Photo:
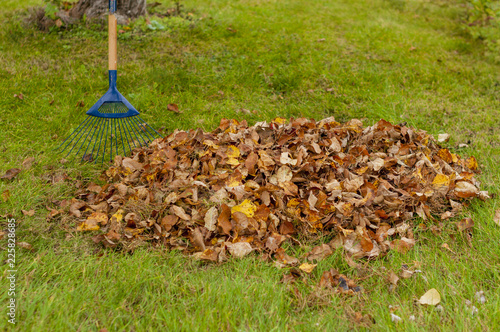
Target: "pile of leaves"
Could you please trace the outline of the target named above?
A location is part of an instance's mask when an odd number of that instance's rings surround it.
[[[416,243],[409,220],[418,217],[429,220],[447,220],[459,212],[466,201],[475,198],[488,199],[488,193],[479,190],[479,183],[474,177],[479,170],[475,157],[463,158],[438,145],[435,139],[426,132],[381,120],[373,126],[364,127],[361,121],[354,119],[342,124],[331,118],[318,121],[301,118],[288,121],[278,117],[270,123],[262,122],[249,126],[243,121],[223,119],[217,129],[212,132],[199,130],[176,131],[166,137],[156,140],[147,147],[135,149],[130,158],[116,157],[114,164],[102,174],[103,185],[92,183],[80,190],[70,204],[69,212],[76,218],[78,231],[99,231],[93,240],[107,247],[130,249],[146,241],[183,251],[208,261],[224,261],[229,254],[239,258],[253,251],[272,256],[282,265],[299,264],[298,259],[287,255],[281,246],[286,241],[302,243],[330,236],[332,242],[313,248],[306,256],[309,261],[321,259],[331,254],[335,248],[343,247],[350,257],[374,258],[393,249],[404,253]],[[312,269],[314,265],[306,263],[302,270]]]

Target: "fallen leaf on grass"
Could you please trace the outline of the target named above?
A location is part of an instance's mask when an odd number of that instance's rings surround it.
[[[420,304],[427,305],[436,305],[440,303],[441,299],[439,292],[434,288],[433,288],[429,290],[423,295],[422,295],[418,301]]]
[[[313,270],[317,265],[318,264],[314,264],[304,263],[299,266],[299,269],[307,273],[311,273]]]
[[[35,210],[32,209],[28,211],[26,210],[22,210],[23,215],[28,216],[33,216],[35,214]]]
[[[184,112],[181,111],[180,112],[177,104],[168,104],[167,106],[167,110],[176,113],[180,114]]]
[[[22,163],[22,165],[24,169],[28,169],[32,166],[35,161],[35,158],[33,157],[29,157],[25,159]]]
[[[24,249],[29,250],[33,250],[33,246],[30,244],[26,242],[16,242],[16,245]]]
[[[450,136],[450,135],[446,133],[444,134],[439,134],[438,137],[438,142],[442,143],[443,142],[447,142],[449,140]]]
[[[237,258],[241,258],[247,255],[254,250],[252,249],[251,245],[247,242],[238,242],[236,243],[228,243],[226,244],[228,248],[231,255]]]
[[[495,213],[494,217],[493,219],[495,223],[499,226],[500,226],[500,210],[496,210]]]
[[[4,190],[1,195],[3,201],[6,202],[10,199],[11,194],[9,190]]]
[[[13,168],[8,170],[7,170],[5,174],[2,176],[0,178],[3,179],[11,180],[17,176],[21,171],[21,170],[17,168]]]
[[[17,94],[14,94],[14,98],[19,98],[17,99],[23,100],[24,98],[23,94],[21,93]]]
[[[472,229],[474,225],[474,221],[470,218],[465,218],[456,224],[459,231],[463,231],[467,230]]]
[[[332,254],[333,254],[333,252],[330,246],[326,244],[322,244],[321,246],[314,247],[307,255],[307,259],[310,261],[317,260],[321,260],[327,257]]]
[[[399,280],[399,277],[393,272],[391,270],[388,276],[388,280],[392,285],[397,286],[397,284]]]

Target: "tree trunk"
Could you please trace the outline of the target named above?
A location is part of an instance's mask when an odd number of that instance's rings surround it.
[[[69,16],[79,19],[81,19],[85,14],[87,18],[96,18],[107,14],[109,2],[108,0],[79,0],[69,12]],[[119,24],[127,24],[129,19],[138,17],[146,14],[146,0],[117,0],[117,9],[116,16]]]

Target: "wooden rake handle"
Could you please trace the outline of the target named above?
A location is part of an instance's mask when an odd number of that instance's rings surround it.
[[[109,42],[108,40],[109,53],[108,57],[109,61],[109,70],[117,70],[117,20],[115,15],[110,13],[108,17],[108,34]]]

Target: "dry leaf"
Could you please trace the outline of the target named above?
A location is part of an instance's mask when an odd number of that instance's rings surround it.
[[[33,216],[35,214],[35,210],[32,209],[28,211],[26,210],[22,210],[23,215],[29,216]]]
[[[444,134],[439,134],[438,137],[438,142],[442,143],[443,142],[447,142],[449,140],[450,136],[450,135],[446,133]]]
[[[33,250],[33,246],[30,244],[26,242],[16,242],[16,245],[24,249],[29,250]]]
[[[215,231],[218,217],[218,212],[216,207],[211,207],[207,212],[204,219],[205,223],[205,228],[206,228],[210,231]]]
[[[10,198],[11,194],[9,190],[4,190],[1,195],[3,202],[7,202]]]
[[[24,169],[28,169],[31,168],[31,167],[35,161],[35,158],[33,157],[27,157],[22,163],[22,165]]]
[[[500,210],[496,210],[495,213],[493,220],[499,227],[500,225]]]
[[[257,209],[256,205],[246,198],[242,203],[231,208],[231,213],[240,212],[244,214],[248,217],[253,217],[255,212]]]
[[[3,179],[11,180],[15,178],[21,171],[21,170],[17,168],[13,168],[8,170],[7,170],[5,174],[2,176],[0,178]]]
[[[306,263],[301,264],[299,267],[299,269],[307,273],[311,273],[313,270],[317,265],[318,264],[310,264],[306,262]]]
[[[470,218],[465,218],[456,224],[459,231],[464,231],[470,229],[472,229],[474,225],[474,221]]]
[[[439,292],[435,289],[433,288],[429,290],[423,295],[422,295],[418,301],[420,304],[429,305],[436,305],[440,303],[441,299]]]
[[[177,104],[168,104],[167,106],[167,110],[176,113],[180,114],[184,112],[181,111],[180,112]]]
[[[231,255],[237,258],[241,258],[247,255],[254,250],[252,249],[251,245],[247,242],[238,242],[236,243],[227,243],[226,245]]]
[[[318,260],[322,260],[327,257],[334,253],[333,252],[331,248],[328,244],[322,244],[322,245],[315,247],[307,254],[307,258],[309,261]]]

